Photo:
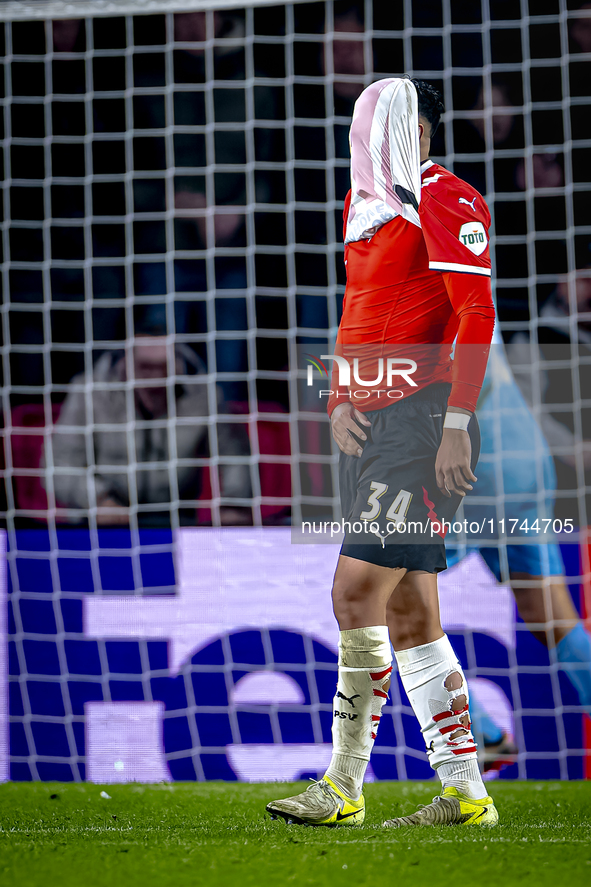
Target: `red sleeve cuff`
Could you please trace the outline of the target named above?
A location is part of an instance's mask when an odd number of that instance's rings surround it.
[[[474,412],[476,408],[476,406],[482,385],[477,385],[461,381],[452,381],[452,389],[448,401],[448,406],[452,406]]]

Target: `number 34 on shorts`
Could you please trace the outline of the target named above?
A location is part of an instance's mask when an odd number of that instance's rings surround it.
[[[387,528],[388,533],[393,532],[397,524],[406,522],[406,518],[413,496],[411,492],[401,488],[394,497],[392,502],[385,515],[386,521],[395,525]],[[381,516],[382,510],[382,504],[380,500],[388,493],[389,485],[378,481],[370,481],[370,493],[367,500],[367,504],[368,508],[360,513],[360,520],[375,521]]]

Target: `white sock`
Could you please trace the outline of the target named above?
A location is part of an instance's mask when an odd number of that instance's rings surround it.
[[[452,786],[469,797],[479,799],[486,797],[488,793],[482,780],[477,759],[469,757],[467,761],[461,759],[441,764],[437,770],[438,775],[444,788]]]
[[[337,689],[333,702],[333,754],[326,774],[350,799],[357,800],[361,794],[365,772],[369,761],[381,715],[381,710],[388,696],[383,686],[389,687],[391,675],[392,657],[387,626],[374,626],[365,628],[341,631],[339,637],[339,665]]]
[[[436,770],[442,782],[443,788],[453,786],[471,798],[480,799],[487,795],[478,767],[476,742],[472,733],[468,707],[469,703],[468,686],[460,664],[447,636],[445,634],[440,640],[395,653],[401,680],[418,720],[424,737],[431,766]]]

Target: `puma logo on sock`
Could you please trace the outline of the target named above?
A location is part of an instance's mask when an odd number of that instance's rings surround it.
[[[337,698],[340,698],[346,701],[350,704],[352,708],[356,708],[353,701],[355,698],[361,698],[361,694],[356,694],[351,697],[346,696],[337,690],[336,695]]]

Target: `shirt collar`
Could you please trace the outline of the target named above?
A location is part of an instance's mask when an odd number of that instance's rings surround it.
[[[422,173],[427,170],[434,165],[433,161],[429,159],[427,159],[421,163],[420,168],[421,173]]]

